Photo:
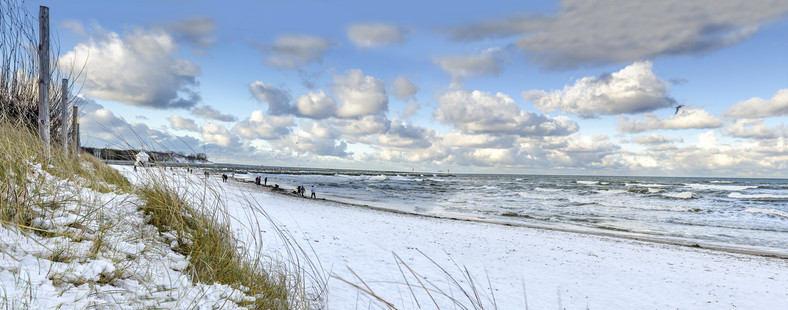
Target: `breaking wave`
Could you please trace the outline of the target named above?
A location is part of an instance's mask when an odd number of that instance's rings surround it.
[[[753,208],[749,208],[745,210],[745,212],[775,216],[784,218],[788,219],[788,212],[781,211],[777,210],[767,209]]]

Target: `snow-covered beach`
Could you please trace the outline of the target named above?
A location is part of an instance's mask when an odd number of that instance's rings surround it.
[[[258,236],[262,236],[264,251],[285,251],[286,246],[275,229],[280,229],[291,236],[330,277],[326,302],[329,309],[368,308],[385,308],[383,303],[376,301],[342,279],[369,290],[399,309],[432,308],[453,308],[452,296],[461,304],[470,305],[469,299],[481,300],[486,308],[511,309],[537,309],[561,307],[568,309],[655,309],[678,308],[705,309],[779,309],[788,302],[788,260],[585,234],[418,216],[377,210],[333,202],[277,194],[264,187],[232,180],[223,184],[216,175],[209,179],[210,186],[217,188],[234,220],[234,228],[241,238],[249,241]],[[175,172],[199,185],[201,174],[189,175]],[[261,223],[253,232],[248,229],[250,221]],[[118,166],[126,175],[134,176],[129,167]],[[278,228],[273,228],[261,211],[273,220]],[[251,210],[248,202],[254,202],[261,210]],[[428,295],[423,287],[432,289]]]

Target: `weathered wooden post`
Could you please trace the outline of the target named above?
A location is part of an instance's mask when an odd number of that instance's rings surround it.
[[[72,134],[71,139],[72,151],[75,156],[79,153],[78,129],[77,115],[78,117],[78,110],[77,106],[73,106],[72,109],[72,115],[71,132]]]
[[[39,63],[39,135],[46,150],[48,151],[50,147],[50,132],[49,109],[49,100],[48,95],[50,75],[49,74],[49,8],[45,6],[40,6],[39,17],[39,50],[38,48]]]
[[[67,107],[68,101],[68,79],[62,79],[61,92],[61,108],[62,112],[61,117],[61,137],[63,145],[63,149],[64,155],[68,155],[69,151],[68,144],[68,111]]]

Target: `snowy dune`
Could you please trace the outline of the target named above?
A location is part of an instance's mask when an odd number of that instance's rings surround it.
[[[208,181],[221,195],[227,209],[236,219],[234,230],[251,246],[255,237],[262,237],[265,251],[285,253],[286,246],[262,212],[267,213],[281,230],[292,236],[331,277],[328,284],[327,306],[331,309],[367,308],[386,308],[383,303],[376,301],[339,278],[367,288],[399,309],[434,308],[454,309],[450,296],[461,304],[472,307],[464,293],[474,297],[474,286],[485,308],[512,309],[540,309],[561,307],[568,309],[660,309],[675,308],[698,309],[780,309],[788,302],[788,260],[583,234],[400,214],[320,200],[315,200],[272,193],[269,189],[232,180],[225,184],[215,175]],[[176,173],[175,176],[189,178],[193,184],[201,184],[201,174]],[[127,166],[117,168],[134,180],[138,177]],[[261,223],[252,232],[248,227],[252,221]],[[249,201],[256,202],[262,211],[250,206]],[[269,184],[275,183],[274,177],[269,177]],[[423,286],[431,289],[429,296]]]

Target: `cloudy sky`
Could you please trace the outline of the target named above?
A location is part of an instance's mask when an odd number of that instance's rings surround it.
[[[38,5],[49,5],[53,33],[59,37],[60,67],[81,71],[82,141],[91,146],[105,147],[140,146],[186,152],[205,152],[213,162],[292,166],[490,173],[788,177],[787,129],[788,105],[788,0],[663,0],[651,1],[601,0],[459,2],[455,1],[347,1],[343,0],[239,1],[28,1],[31,12],[38,13]]]

